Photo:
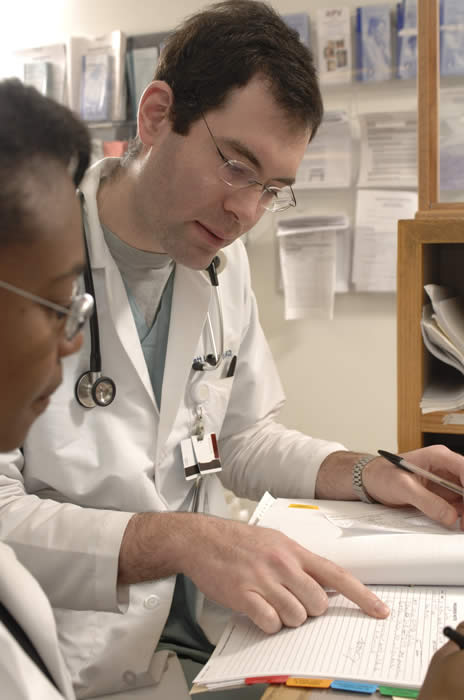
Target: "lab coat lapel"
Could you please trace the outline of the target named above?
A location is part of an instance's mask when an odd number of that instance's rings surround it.
[[[202,272],[177,265],[175,275],[169,333],[162,390],[161,411],[157,445],[158,456],[165,444],[173,425],[188,382],[193,360],[205,321],[211,296],[211,285],[206,274]]]
[[[55,629],[55,622],[52,610],[42,590],[39,585],[17,560],[11,549],[0,543],[0,569],[5,571],[6,575],[0,577],[0,598],[7,609],[26,633],[39,654],[47,669],[65,698],[73,697],[71,681],[61,656]]]
[[[96,195],[101,177],[109,174],[119,160],[114,158],[108,158],[93,166],[88,172],[81,189],[85,196],[84,219],[97,299],[97,306],[99,313],[99,321],[102,327],[108,310],[125,351],[141,380],[156,410],[157,408],[149,374],[128,300],[126,290],[118,268],[107,247],[99,219]],[[109,302],[106,309],[106,298]]]
[[[130,361],[134,367],[151,399],[155,409],[156,405],[153,389],[138,333],[127,296],[127,292],[116,264],[112,258],[108,262],[105,272],[106,292],[110,312],[112,320],[125,351]]]

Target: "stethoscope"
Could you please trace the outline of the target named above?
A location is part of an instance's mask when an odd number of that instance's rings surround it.
[[[94,298],[94,310],[89,322],[90,330],[90,369],[79,376],[75,386],[75,397],[79,404],[85,408],[104,407],[109,406],[114,400],[116,393],[116,384],[110,377],[102,375],[102,370],[98,316],[96,299],[87,240],[84,223],[83,230],[86,260],[84,279],[86,292]],[[206,355],[204,361],[193,361],[192,369],[198,371],[207,371],[217,369],[223,361],[224,349],[224,330],[222,306],[218,286],[218,274],[220,267],[225,265],[225,255],[215,257],[210,264],[207,269],[214,292],[214,296],[218,313],[220,334],[218,351],[213,330],[210,313],[207,313],[206,326],[213,352]],[[83,203],[83,195],[80,199]]]
[[[75,396],[79,404],[85,408],[104,407],[109,406],[114,400],[116,393],[116,384],[110,377],[102,375],[100,344],[99,328],[97,307],[86,234],[84,225],[83,230],[86,260],[84,275],[85,289],[94,298],[94,311],[89,321],[91,346],[90,355],[90,370],[80,375],[75,386]]]
[[[206,269],[208,273],[211,283],[219,322],[219,352],[216,343],[210,313],[208,310],[205,324],[212,350],[212,353],[206,354],[203,361],[199,360],[195,360],[192,364],[192,369],[196,371],[210,371],[219,368],[224,358],[224,327],[222,306],[220,297],[218,277],[218,273],[224,269],[225,263],[225,255],[223,253],[215,256],[210,264]]]

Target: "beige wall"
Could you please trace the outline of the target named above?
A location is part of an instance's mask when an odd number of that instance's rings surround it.
[[[282,415],[286,423],[316,436],[337,439],[352,448],[374,451],[378,448],[396,449],[396,328],[394,295],[344,295],[337,298],[334,321],[283,321],[283,298],[276,292],[274,240],[269,220],[250,234],[249,252],[254,284],[261,312],[261,318],[279,368],[289,401]],[[205,5],[197,0],[156,0],[30,0],[3,1],[6,7],[0,29],[0,75],[9,49],[59,41],[67,34],[95,35],[119,28],[130,34],[171,28],[180,18]],[[359,85],[338,90],[333,88],[324,96],[328,106],[348,109],[351,113],[401,104],[412,98],[399,83],[385,87]],[[303,206],[313,213],[342,210],[353,216],[354,189],[343,192],[312,193],[302,198]],[[311,14],[318,7],[326,7],[324,0],[275,0],[273,4],[282,13],[305,11]],[[357,6],[355,0],[340,0],[332,5]]]

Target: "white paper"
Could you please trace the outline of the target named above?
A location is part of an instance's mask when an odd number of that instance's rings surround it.
[[[393,112],[391,113],[377,113],[363,114],[359,115],[360,131],[360,165],[358,187],[392,187],[396,189],[403,187],[412,189],[417,188],[417,114],[413,112]]]
[[[317,35],[319,76],[321,84],[329,84],[345,82],[350,82],[352,78],[352,54],[351,35],[350,12],[348,7],[338,7],[334,8],[317,9]]]
[[[66,68],[66,49],[65,44],[56,44],[24,49],[15,52],[15,60],[21,64],[27,63],[44,62],[50,64],[50,85],[47,91],[47,95],[58,102],[65,103],[66,99],[65,94]],[[21,67],[20,75],[22,79],[23,71]]]
[[[309,619],[299,628],[285,628],[275,635],[266,635],[247,618],[235,615],[229,623],[210,660],[194,680],[194,684],[206,685],[223,681],[228,682],[248,677],[272,675],[288,675],[298,677],[316,677],[370,682],[397,687],[419,688],[423,680],[432,654],[446,641],[441,631],[445,625],[455,625],[464,615],[464,588],[393,586],[379,586],[371,588],[391,609],[390,616],[384,620],[374,619],[361,612],[355,604],[340,595],[330,596],[329,609],[323,616]]]
[[[398,219],[413,219],[418,207],[417,192],[385,190],[359,190],[357,194],[352,280],[357,291],[373,291],[392,292],[396,290],[397,240],[397,231]]]
[[[459,379],[455,373],[451,375],[444,375],[439,377],[435,377],[429,381],[424,391],[420,404],[421,412],[424,414],[437,411],[455,411],[464,409],[464,381]],[[464,417],[459,413],[456,418],[444,417],[443,423],[462,424]]]
[[[385,506],[374,504],[372,508],[367,511],[363,508],[349,508],[344,513],[343,502],[335,507],[324,506],[323,513],[327,520],[344,531],[343,535],[358,535],[362,533],[386,533],[403,532],[410,533],[449,534],[450,530],[444,526],[434,522],[414,507],[403,508],[399,509],[385,508]],[[454,532],[460,533],[455,527]],[[355,506],[359,505],[355,501]]]
[[[306,318],[327,319],[333,318],[334,299],[336,283],[337,246],[337,231],[345,231],[349,228],[347,216],[336,216],[334,217],[302,217],[293,219],[281,220],[278,225],[277,233],[279,244],[281,275],[285,299],[285,316],[286,320]]]
[[[350,121],[346,112],[342,111],[332,111],[325,114],[322,122],[314,138],[308,146],[303,159],[298,169],[294,186],[294,190],[303,189],[332,188],[349,187],[352,180],[352,138]]]
[[[265,510],[259,520],[259,525],[279,530],[313,553],[326,557],[347,569],[365,584],[463,585],[462,562],[464,555],[464,533],[458,530],[449,531],[430,522],[418,526],[420,521],[410,521],[411,512],[409,508],[391,512],[388,507],[377,504],[367,504],[356,501],[295,500],[278,498]],[[353,521],[350,529],[346,530],[331,522],[326,516],[334,517],[338,514],[342,521]],[[383,531],[374,530],[372,521],[378,520],[383,509]],[[311,509],[288,507],[295,503],[317,506]]]

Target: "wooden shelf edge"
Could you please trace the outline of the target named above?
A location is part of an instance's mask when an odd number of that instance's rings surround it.
[[[420,420],[421,430],[426,433],[462,434],[464,434],[464,411],[460,411],[435,412],[426,414],[422,414]],[[458,416],[462,419],[463,423],[444,423],[445,417],[452,415]]]

